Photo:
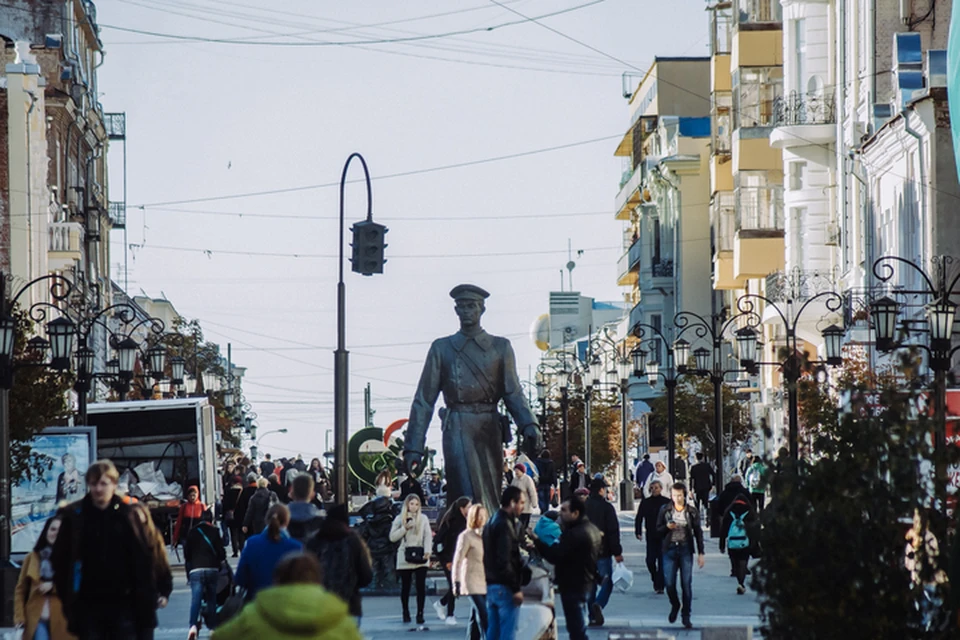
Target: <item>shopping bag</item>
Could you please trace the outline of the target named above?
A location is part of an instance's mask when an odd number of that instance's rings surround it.
[[[624,592],[628,591],[632,586],[634,579],[633,572],[626,567],[624,563],[618,561],[613,568],[612,579],[614,585],[619,591]]]

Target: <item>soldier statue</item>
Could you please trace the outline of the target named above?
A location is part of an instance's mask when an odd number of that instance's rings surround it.
[[[485,505],[491,514],[498,508],[503,474],[503,445],[510,440],[509,420],[498,413],[498,403],[502,400],[518,427],[523,448],[532,458],[540,446],[540,430],[523,394],[516,370],[515,355],[508,339],[490,335],[480,327],[480,320],[489,293],[474,285],[462,284],[450,291],[460,323],[460,331],[453,335],[435,340],[430,347],[412,406],[406,433],[403,460],[409,472],[419,475],[422,471],[426,434],[438,396],[442,393],[446,408],[440,411],[448,505],[463,495]]]

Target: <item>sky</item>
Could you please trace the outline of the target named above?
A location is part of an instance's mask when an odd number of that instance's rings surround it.
[[[629,124],[623,81],[634,87],[655,56],[707,55],[707,17],[703,0],[526,0],[418,1],[98,0],[96,9],[107,56],[99,70],[100,100],[106,112],[126,112],[126,177],[121,143],[110,150],[110,198],[128,201],[126,279],[123,232],[112,232],[113,277],[133,293],[169,299],[183,317],[200,320],[207,339],[232,348],[234,363],[247,368],[243,392],[258,417],[259,433],[286,428],[263,438],[261,452],[319,456],[332,440],[339,194],[340,175],[351,152],[362,153],[372,177],[373,218],[388,226],[385,274],[365,278],[346,269],[347,348],[350,352],[350,432],[363,427],[363,386],[371,383],[376,427],[406,417],[429,343],[458,329],[449,290],[466,281],[491,292],[482,325],[491,333],[512,339],[521,379],[531,378],[541,356],[530,336],[531,323],[548,309],[548,292],[559,289],[570,246],[576,259],[573,288],[599,300],[622,300],[615,265],[622,252],[622,223],[614,220],[614,200],[623,168],[613,152]],[[347,227],[367,215],[362,166],[354,160],[350,166],[344,202]],[[440,429],[435,418],[427,444],[440,449]]]

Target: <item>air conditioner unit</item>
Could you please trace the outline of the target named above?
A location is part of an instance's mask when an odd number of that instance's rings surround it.
[[[828,223],[826,226],[826,237],[825,244],[828,246],[832,246],[836,247],[840,246],[841,236],[841,231],[840,226],[836,223]]]

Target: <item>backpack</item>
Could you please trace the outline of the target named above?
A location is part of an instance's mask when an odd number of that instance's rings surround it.
[[[732,519],[727,535],[727,547],[731,550],[742,550],[749,547],[749,540],[744,523],[744,520],[748,512],[738,515],[731,513]]]

